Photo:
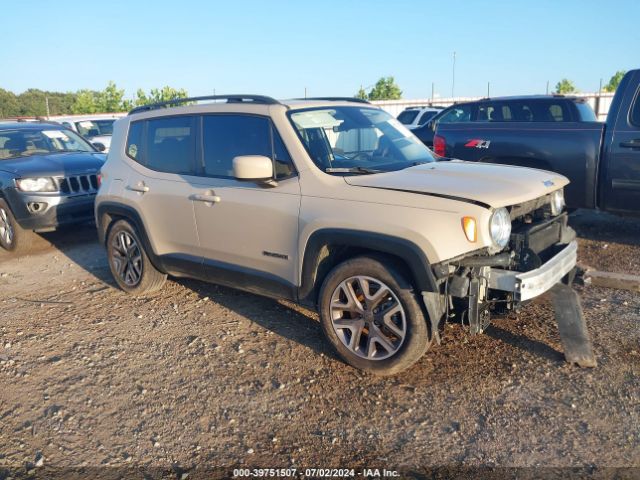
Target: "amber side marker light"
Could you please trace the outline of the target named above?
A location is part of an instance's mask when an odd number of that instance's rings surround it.
[[[469,242],[476,242],[477,238],[477,232],[476,219],[473,217],[466,216],[462,218],[462,227],[464,231],[465,235]]]

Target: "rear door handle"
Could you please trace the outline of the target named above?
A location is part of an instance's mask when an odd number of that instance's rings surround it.
[[[220,197],[216,195],[200,194],[196,194],[191,197],[194,201],[199,201],[207,203],[218,203],[222,200],[221,199]]]
[[[636,139],[626,142],[621,142],[620,145],[621,147],[628,148],[636,148],[640,149],[640,139]]]
[[[149,191],[149,187],[144,184],[145,183],[141,183],[136,185],[130,186],[132,185],[127,186],[127,189],[137,192],[141,193],[145,193]]]

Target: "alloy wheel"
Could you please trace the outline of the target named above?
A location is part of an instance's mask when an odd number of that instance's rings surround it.
[[[111,258],[115,270],[120,278],[127,286],[134,287],[139,283],[142,277],[143,264],[142,263],[142,253],[138,244],[134,237],[126,231],[121,231],[114,236],[112,242],[112,253]]]
[[[397,353],[405,339],[407,331],[406,315],[402,305],[392,290],[385,284],[379,280],[366,276],[354,276],[346,279],[337,286],[332,295],[330,308],[332,325],[336,334],[342,343],[353,353],[368,360],[382,360],[390,357]]]
[[[0,239],[8,246],[12,244],[14,236],[14,231],[10,221],[6,210],[0,207]]]

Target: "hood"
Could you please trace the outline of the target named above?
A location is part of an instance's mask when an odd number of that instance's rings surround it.
[[[60,153],[44,155],[34,155],[26,157],[6,160],[0,160],[0,169],[12,173],[19,177],[40,176],[67,176],[77,174],[95,173],[101,168],[105,160],[105,155],[101,153],[83,152],[68,152],[66,153]]]
[[[377,174],[343,177],[349,185],[402,191],[444,197],[481,204],[495,208],[522,203],[552,192],[569,183],[568,178],[553,172],[521,167],[453,160],[429,163],[397,171]]]

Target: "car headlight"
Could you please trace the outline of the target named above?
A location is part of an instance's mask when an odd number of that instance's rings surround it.
[[[559,215],[563,210],[565,206],[565,201],[564,196],[563,189],[561,189],[556,191],[551,194],[551,212],[553,216]]]
[[[38,177],[36,178],[29,178],[17,179],[16,182],[17,187],[22,191],[27,192],[54,192],[58,190],[52,178],[48,177]]]
[[[512,227],[511,224],[510,213],[506,208],[502,207],[495,210],[491,216],[490,225],[490,234],[493,241],[498,247],[504,248],[509,242]]]

